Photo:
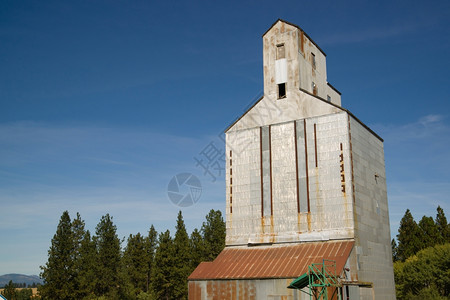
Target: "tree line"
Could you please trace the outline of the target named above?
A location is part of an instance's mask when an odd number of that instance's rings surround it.
[[[31,283],[33,284],[28,284],[24,282],[22,283],[17,283],[10,280],[8,284],[6,284],[2,287],[1,285],[0,288],[5,288],[9,286],[11,283],[14,288],[37,288],[37,287],[39,284],[35,282]]]
[[[23,300],[36,299],[33,297],[33,293],[31,288],[26,288],[26,283],[14,283],[11,279],[8,284],[3,287],[3,289],[0,294],[4,296],[6,299],[11,300]],[[36,285],[34,282],[34,287],[36,287]]]
[[[425,215],[417,224],[408,208],[400,222],[397,237],[397,243],[393,238],[392,243],[392,249],[394,265],[394,272],[396,287],[396,295],[398,300],[409,299],[416,300],[437,299],[450,299],[450,226],[447,221],[444,211],[439,205],[435,219]]]
[[[42,271],[40,275],[44,282],[39,288],[39,295],[44,299],[138,299],[142,300],[151,299],[187,299],[187,278],[201,261],[211,261],[221,252],[225,245],[225,224],[220,210],[211,210],[207,215],[200,230],[194,229],[190,236],[187,234],[181,210],[178,214],[174,236],[167,230],[158,234],[153,225],[145,235],[140,233],[130,234],[122,247],[123,240],[118,237],[116,226],[113,222],[113,218],[108,214],[102,217],[95,230],[95,234],[91,235],[90,231],[85,229],[85,223],[78,212],[72,221],[68,211],[63,212],[49,250],[47,263],[40,267]]]

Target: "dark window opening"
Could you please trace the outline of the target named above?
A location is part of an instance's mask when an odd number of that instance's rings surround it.
[[[315,54],[313,53],[311,53],[312,57],[312,65],[315,70],[316,68],[316,61]]]
[[[276,46],[278,47],[277,48],[276,59],[279,60],[277,59],[281,59],[285,58],[285,49],[284,44],[280,44]]]
[[[282,84],[278,84],[278,99],[285,98],[286,96],[286,83],[280,83]]]
[[[312,93],[315,95],[319,94],[318,93],[317,85],[313,82],[312,83]]]
[[[330,102],[331,102],[331,98],[328,94],[327,96],[327,101]]]

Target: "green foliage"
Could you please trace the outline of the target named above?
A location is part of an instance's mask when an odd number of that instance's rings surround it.
[[[74,268],[73,253],[74,248],[72,226],[69,214],[66,210],[62,215],[55,234],[51,242],[51,246],[48,252],[48,260],[45,266],[41,266],[42,271],[40,275],[44,280],[45,284],[40,290],[40,295],[46,299],[74,299],[72,295],[73,289]]]
[[[440,299],[435,296],[443,297],[450,294],[450,243],[430,247],[420,251],[415,255],[409,258],[404,262],[398,262],[394,263],[394,273],[397,291],[397,299]]]
[[[97,278],[96,273],[97,275],[96,265],[97,267],[97,255],[95,242],[91,238],[90,232],[86,231],[84,235],[79,249],[80,255],[76,262],[76,268],[78,273],[75,281],[77,288],[75,292],[78,298],[82,299],[83,298],[93,294],[94,292]]]
[[[116,233],[117,229],[109,215],[103,216],[97,226],[95,235],[91,237],[90,232],[85,229],[85,224],[78,213],[72,222],[67,211],[63,213],[52,241],[46,265],[41,267],[42,271],[41,276],[46,283],[38,288],[43,299],[82,299],[86,300],[123,299],[187,299],[187,279],[190,274],[201,261],[212,260],[221,252],[225,245],[225,224],[220,211],[211,210],[207,216],[200,232],[196,228],[189,238],[181,211],[178,215],[175,235],[173,239],[168,231],[158,234],[152,224],[147,236],[130,234],[125,249],[121,252],[121,242]],[[9,292],[17,300],[20,294],[28,300],[31,290],[22,290],[19,294],[12,282]]]
[[[149,265],[146,247],[146,239],[139,233],[135,235],[130,234],[128,238],[127,245],[124,251],[122,259],[122,265],[124,274],[124,278],[126,278],[127,290],[127,296],[134,300],[140,292],[147,290],[148,272]]]
[[[393,240],[392,238],[391,242],[392,258],[393,262],[397,261],[398,260],[397,249],[398,249],[397,244],[394,238]]]
[[[442,240],[439,242],[444,243],[449,243],[450,241],[450,224],[448,224],[445,214],[443,210],[440,206],[437,207],[436,224]]]
[[[155,253],[155,266],[152,271],[153,283],[153,288],[155,295],[157,299],[173,299],[173,286],[175,281],[178,280],[178,276],[174,273],[175,267],[175,251],[172,238],[171,238],[169,229],[165,233],[160,233],[158,243],[158,247]]]
[[[8,284],[5,286],[3,291],[2,294],[4,296],[9,300],[15,300],[17,299],[17,295],[15,287],[13,282],[10,280]]]
[[[424,216],[423,217],[418,224],[421,231],[421,238],[422,244],[421,242],[422,249],[436,245],[442,243],[442,238],[438,227],[434,221],[432,217],[428,217]]]
[[[190,268],[192,272],[202,261],[206,260],[206,252],[203,238],[198,230],[199,229],[194,229],[194,230],[191,234],[190,241],[191,263]]]
[[[16,299],[19,300],[29,300],[32,296],[32,290],[29,288],[23,288],[19,290],[16,290]],[[11,299],[9,298],[7,297],[7,299]]]
[[[408,208],[402,219],[401,219],[397,237],[398,242],[397,253],[397,258],[401,261],[405,261],[409,257],[413,255],[419,251],[422,247],[421,235],[421,231],[419,227],[415,221],[409,209]]]
[[[147,271],[147,282],[145,291],[151,294],[152,290],[151,288],[152,284],[152,272],[155,264],[154,262],[155,252],[157,247],[158,239],[158,235],[153,225],[151,225],[145,242],[145,246],[147,262],[148,266]]]
[[[177,219],[175,238],[174,239],[175,265],[174,271],[178,278],[179,279],[173,282],[173,291],[175,299],[187,299],[188,289],[187,282],[187,278],[191,272],[190,261],[189,236],[188,236],[181,211],[179,211]]]
[[[210,261],[214,260],[220,252],[224,249],[225,245],[226,227],[222,217],[222,214],[220,210],[211,210],[206,217],[206,222],[203,223],[202,230],[203,237],[204,241],[205,253],[205,260]]]
[[[113,222],[112,218],[107,214],[102,217],[96,228],[96,235],[94,239],[97,250],[97,260],[96,275],[97,277],[95,291],[95,295],[105,295],[113,299],[118,299],[120,282],[119,273],[119,267],[121,256],[120,241],[116,233],[117,229]]]
[[[136,300],[156,300],[155,295],[154,297],[153,293],[149,292],[145,293],[147,292],[140,292],[137,296]]]

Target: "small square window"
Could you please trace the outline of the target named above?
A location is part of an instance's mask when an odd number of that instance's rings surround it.
[[[278,84],[278,99],[285,98],[286,96],[286,83],[281,83],[283,84]]]
[[[276,60],[285,58],[285,49],[284,44],[281,44],[277,45],[277,52],[276,57],[277,55]]]
[[[316,68],[316,58],[314,53],[311,53],[312,59],[312,65],[315,70]]]

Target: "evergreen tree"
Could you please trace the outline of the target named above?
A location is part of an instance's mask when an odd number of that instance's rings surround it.
[[[187,283],[187,279],[190,273],[190,258],[189,241],[189,237],[186,230],[181,210],[179,211],[177,219],[176,230],[174,241],[175,261],[175,274],[177,274],[178,278],[177,280],[173,282],[173,294],[175,299],[187,299],[188,289]]]
[[[439,231],[442,238],[441,243],[449,243],[450,241],[450,226],[447,222],[447,220],[443,209],[439,206],[437,208],[436,223]]]
[[[158,242],[158,246],[155,253],[155,262],[154,267],[152,272],[154,293],[157,299],[166,300],[173,299],[173,283],[177,280],[179,280],[178,275],[174,273],[175,265],[175,254],[173,242],[168,229],[165,233],[160,233]]]
[[[72,225],[68,211],[64,211],[59,222],[56,233],[52,239],[50,248],[48,252],[48,260],[45,266],[41,266],[42,271],[40,275],[45,284],[40,288],[40,295],[46,299],[73,299],[72,293],[73,291],[73,280],[74,276],[73,271],[73,262],[72,258],[73,252],[73,240]]]
[[[398,260],[397,253],[397,245],[395,239],[392,239],[391,244],[392,252],[392,256],[393,262],[397,261]]]
[[[79,299],[81,299],[88,296],[92,296],[94,293],[96,284],[97,276],[97,272],[96,268],[97,264],[97,255],[95,242],[92,239],[89,230],[87,230],[84,235],[79,250],[80,254],[80,258],[76,261],[77,266],[76,267],[78,274],[76,281],[77,288],[79,289],[75,292]]]
[[[127,245],[125,249],[123,254],[122,263],[124,270],[126,280],[128,284],[129,290],[127,294],[133,299],[136,299],[137,295],[142,291],[146,291],[147,287],[147,274],[149,265],[146,251],[145,238],[139,233],[135,235],[130,234],[127,241]]]
[[[198,230],[199,229],[194,229],[194,230],[191,235],[190,240],[191,263],[190,269],[190,273],[203,261],[206,259],[206,256],[204,243],[203,238]]]
[[[422,248],[421,236],[421,232],[419,227],[415,221],[409,209],[407,209],[402,219],[401,219],[397,237],[398,242],[397,253],[398,259],[401,261],[405,261],[407,258],[416,253]]]
[[[30,288],[22,288],[21,290],[17,290],[16,293],[16,299],[19,300],[30,300],[32,296],[32,290]],[[9,300],[14,298],[7,298]],[[23,285],[21,286],[23,287]]]
[[[148,294],[151,290],[152,282],[152,271],[154,267],[154,261],[155,253],[158,241],[158,235],[153,225],[152,224],[149,230],[145,245],[146,255],[148,267],[147,266],[146,290],[145,290]]]
[[[79,278],[80,272],[79,268],[81,267],[79,261],[82,259],[80,250],[81,246],[85,233],[85,224],[81,217],[77,211],[77,217],[71,222],[72,234],[73,246],[71,255],[71,259],[73,264],[73,277],[74,275],[73,284],[73,292],[74,298],[80,298],[79,291],[80,293],[80,288],[78,284],[80,280]]]
[[[6,299],[11,300],[17,300],[17,293],[13,282],[10,280],[8,284],[5,286],[3,292],[2,290],[2,295],[5,296]]]
[[[102,217],[96,228],[96,235],[94,239],[96,244],[97,252],[97,279],[95,291],[98,296],[106,296],[110,299],[117,299],[119,296],[119,288],[120,284],[119,271],[120,257],[121,259],[120,241],[116,233],[117,229],[113,222],[112,218],[107,214]]]
[[[217,256],[223,249],[225,246],[226,228],[225,223],[222,217],[222,214],[220,210],[211,210],[206,217],[206,222],[204,222],[202,228],[202,232],[204,243],[206,255],[205,259],[208,261],[214,260]]]
[[[421,230],[422,248],[423,249],[429,247],[431,247],[437,244],[440,244],[441,242],[442,237],[441,236],[438,228],[432,217],[429,217],[423,216],[421,220],[419,222],[419,226]]]

